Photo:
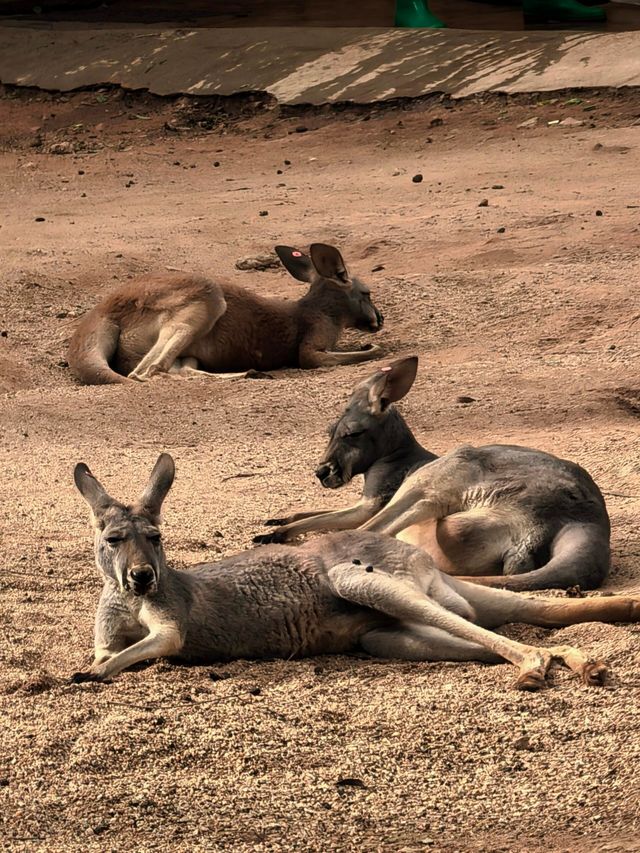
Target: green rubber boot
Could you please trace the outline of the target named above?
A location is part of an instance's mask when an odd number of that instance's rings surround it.
[[[605,10],[599,7],[589,7],[575,0],[524,0],[523,7],[525,24],[545,24],[550,23],[573,24],[594,24],[607,22]]]
[[[395,26],[405,28],[444,28],[446,25],[429,11],[426,0],[397,0],[396,5]]]

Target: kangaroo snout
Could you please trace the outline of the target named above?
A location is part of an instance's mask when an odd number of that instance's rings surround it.
[[[156,576],[153,567],[148,564],[135,566],[131,568],[128,573],[129,577],[129,586],[135,595],[143,595],[153,590],[156,585]]]
[[[317,468],[315,474],[324,488],[336,489],[343,485],[344,482],[342,474],[334,462],[330,463],[323,463]]]

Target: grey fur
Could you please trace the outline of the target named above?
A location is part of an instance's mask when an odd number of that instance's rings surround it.
[[[112,499],[83,464],[76,467],[75,482],[90,505],[94,519],[96,563],[105,580],[96,617],[95,662],[89,672],[75,674],[73,681],[107,680],[137,662],[168,655],[197,663],[238,658],[290,657],[361,650],[384,657],[424,660],[509,660],[520,668],[519,686],[529,690],[542,686],[552,659],[562,659],[589,683],[601,683],[605,668],[567,646],[542,649],[520,644],[486,630],[509,621],[526,621],[539,625],[570,624],[577,621],[640,619],[640,599],[532,600],[506,591],[486,589],[439,573],[426,553],[395,539],[361,531],[330,534],[298,548],[276,545],[235,555],[218,563],[196,565],[189,571],[175,571],[167,565],[159,535],[159,504],[150,509],[146,500],[127,505]],[[173,460],[163,453],[154,469],[146,494],[166,494],[173,476]]]
[[[520,591],[577,585],[590,589],[603,582],[610,565],[610,524],[603,496],[590,475],[579,465],[538,450],[509,445],[463,446],[439,458],[419,444],[393,403],[409,391],[416,373],[418,358],[402,359],[377,371],[354,389],[341,418],[330,428],[330,440],[316,475],[326,488],[339,488],[358,474],[365,474],[361,501],[345,510],[305,512],[265,522],[276,530],[254,538],[257,543],[286,542],[305,532],[360,528],[401,536],[420,545],[420,531],[403,532],[409,527],[431,523],[447,538],[455,560],[435,562],[453,574],[474,576],[474,581]],[[430,546],[436,550],[434,533],[430,533]]]

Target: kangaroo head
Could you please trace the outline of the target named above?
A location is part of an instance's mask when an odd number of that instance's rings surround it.
[[[369,287],[358,279],[350,276],[343,259],[338,249],[326,244],[316,243],[311,245],[308,256],[296,249],[286,246],[276,246],[275,250],[284,266],[295,279],[312,285],[306,298],[312,300],[321,310],[340,322],[343,327],[372,332],[378,331],[383,326],[383,316],[372,301]]]
[[[400,415],[390,405],[406,395],[414,382],[419,359],[413,356],[395,362],[378,370],[355,388],[342,415],[329,429],[329,441],[321,463],[316,471],[316,475],[324,487],[335,489],[349,482],[354,476],[364,473],[379,459],[393,451],[393,427]]]
[[[160,582],[165,563],[159,526],[161,522],[160,511],[164,500],[173,482],[175,471],[174,461],[169,454],[161,454],[152,471],[148,485],[139,499],[133,504],[125,505],[112,498],[84,463],[77,463],[74,472],[75,484],[90,507],[95,534],[95,548],[96,564],[105,577],[115,581],[123,592],[130,592],[138,597],[155,592]]]

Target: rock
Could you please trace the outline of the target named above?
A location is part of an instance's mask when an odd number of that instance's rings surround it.
[[[263,217],[268,216],[268,211],[264,210],[259,212],[259,216]]]
[[[489,203],[488,199],[485,198],[480,201],[478,205],[480,207],[486,207],[490,204]]]
[[[492,185],[491,189],[496,190],[500,190],[504,189],[504,185],[499,184],[496,184]]]
[[[440,117],[436,117],[431,120],[429,124],[430,127],[434,127],[441,126],[444,124],[444,120]]]
[[[286,158],[283,162],[285,166],[287,166],[291,165],[291,161],[287,159]]]
[[[505,227],[500,227],[497,229],[497,233],[505,233],[506,229]]]
[[[456,398],[456,402],[462,404],[470,404],[474,402],[476,402],[476,398],[471,397],[462,395]]]
[[[385,269],[385,265],[381,264],[377,264],[379,265],[374,266],[371,271],[373,273],[381,271]]]
[[[62,142],[55,143],[50,146],[49,151],[50,154],[63,155],[74,154],[74,148],[72,143],[68,141],[64,141]]]
[[[220,167],[220,161],[214,161],[213,166],[217,168],[218,167]]]
[[[572,117],[568,117],[560,121],[560,126],[567,127],[577,127],[582,126],[586,123],[582,120],[576,119]]]
[[[237,260],[235,264],[236,269],[247,271],[252,270],[263,271],[268,269],[277,268],[281,265],[277,255],[273,254],[261,254],[263,255],[249,256]]]
[[[412,182],[415,183],[421,183],[423,180],[423,175],[419,173],[412,177]]]
[[[602,216],[604,215],[602,210],[596,210],[595,213],[596,216]]]
[[[532,128],[536,127],[538,125],[539,119],[538,117],[533,117],[526,120],[517,125],[517,128],[523,129]]]
[[[38,222],[42,222],[46,221],[45,218],[46,217],[39,216],[37,217],[35,217],[35,221]]]

